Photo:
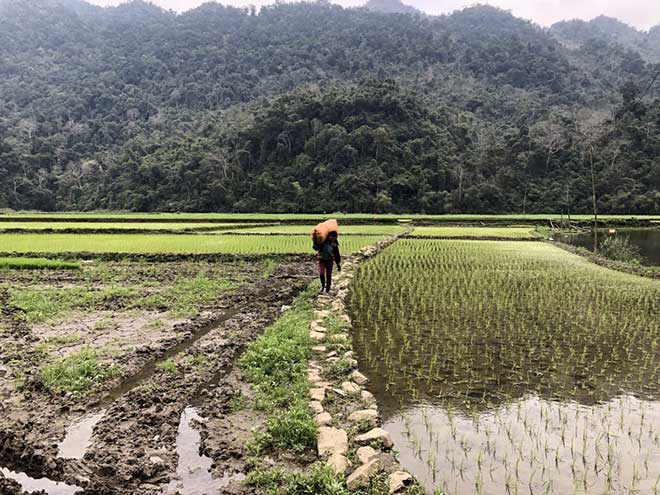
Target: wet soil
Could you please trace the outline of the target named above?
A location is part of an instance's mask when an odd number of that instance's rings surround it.
[[[271,277],[246,286],[233,295],[222,299],[214,309],[195,319],[181,324],[176,339],[151,342],[142,352],[131,352],[117,358],[125,372],[121,380],[107,383],[90,396],[78,398],[69,395],[53,396],[40,388],[35,376],[40,364],[34,356],[34,373],[26,375],[23,387],[2,387],[2,416],[0,420],[0,466],[38,479],[43,477],[81,487],[84,494],[143,494],[162,493],[177,473],[177,438],[182,414],[192,403],[196,404],[201,416],[210,418],[208,422],[198,426],[206,436],[208,431],[228,431],[235,427],[222,419],[222,412],[230,410],[230,402],[235,393],[235,383],[227,379],[241,350],[276,318],[282,305],[289,304],[313,276],[313,266],[293,258],[280,264]],[[3,346],[0,356],[3,363],[11,362],[12,357],[29,361],[37,338],[15,308],[10,306],[6,289],[0,295],[3,312],[0,322]],[[82,435],[80,442],[90,444],[87,449],[74,445],[75,459],[60,459],[62,441],[71,425],[85,415],[103,412],[100,419],[95,418],[91,437]],[[208,448],[216,476],[240,472],[243,463],[221,464],[222,448]],[[0,494],[21,493],[13,482],[0,478]],[[156,366],[166,358],[175,362],[175,371]]]
[[[122,354],[129,349],[133,349],[137,353],[143,353],[158,348],[171,346],[179,340],[181,333],[189,330],[189,322],[183,319],[171,319],[166,312],[153,311],[123,314],[105,310],[88,314],[73,315],[73,321],[57,325],[42,324],[33,327],[32,332],[44,345],[49,347],[51,355],[62,358],[79,352],[88,347],[104,350],[108,355],[104,358],[112,363],[117,360],[116,353]]]

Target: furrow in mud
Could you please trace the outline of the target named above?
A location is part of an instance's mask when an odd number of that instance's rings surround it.
[[[278,268],[279,276],[269,278],[250,290],[229,299],[220,322],[208,323],[190,334],[185,340],[168,349],[160,350],[158,358],[149,360],[138,368],[138,373],[105,394],[79,401],[67,400],[63,397],[49,397],[38,391],[24,391],[25,398],[35,397],[35,404],[43,405],[43,416],[17,414],[5,421],[0,420],[0,467],[27,474],[36,479],[44,477],[82,487],[85,494],[143,494],[160,493],[177,474],[176,437],[182,412],[193,402],[228,403],[233,394],[222,379],[230,370],[244,346],[258,335],[263,328],[277,316],[282,305],[290,303],[298,292],[310,282],[310,267],[293,261]],[[71,422],[90,412],[105,412],[96,425],[92,425],[93,437],[84,439],[91,444],[82,459],[61,459],[61,441]],[[21,493],[11,481],[1,480],[2,493]],[[175,372],[162,370],[156,364],[170,359],[176,363]],[[74,443],[73,452],[79,457],[82,449]]]
[[[192,366],[182,364],[182,370],[169,376],[155,375],[141,386],[119,398],[108,409],[103,420],[96,427],[93,445],[85,458],[87,464],[94,467],[94,477],[85,493],[158,493],[170,482],[176,472],[176,437],[181,414],[195,397],[206,397],[210,400],[230,401],[233,392],[222,387],[207,389],[199,388],[216,374],[229,372],[238,356],[246,344],[257,336],[264,327],[277,316],[281,305],[289,303],[307,282],[298,285],[292,284],[287,288],[282,287],[269,297],[232,317],[221,327],[208,334],[183,353],[190,356],[214,354],[213,366],[206,370],[197,370]],[[183,362],[183,356],[179,356],[179,362]]]

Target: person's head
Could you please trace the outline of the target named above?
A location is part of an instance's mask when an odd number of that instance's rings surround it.
[[[337,232],[330,232],[328,235],[328,241],[332,243],[336,243],[338,238],[338,236]]]

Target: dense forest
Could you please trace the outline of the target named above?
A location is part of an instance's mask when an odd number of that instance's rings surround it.
[[[366,8],[344,9],[326,2],[273,5],[260,10],[229,8],[212,2],[180,15],[139,1],[105,9],[75,0],[0,0],[0,208],[55,210],[123,209],[142,211],[270,211],[285,212],[362,211],[385,212],[590,212],[594,184],[599,210],[604,213],[660,213],[660,80],[652,84],[659,67],[660,26],[644,34],[610,19],[599,18],[590,23],[568,22],[544,29],[492,7],[476,6],[445,16],[426,16],[415,11],[395,14],[392,1],[372,0]]]

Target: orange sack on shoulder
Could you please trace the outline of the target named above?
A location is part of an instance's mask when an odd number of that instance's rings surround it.
[[[330,232],[334,232],[339,233],[339,227],[336,219],[331,219],[324,222],[318,224],[312,231],[312,239],[315,244],[322,244],[327,238]]]

